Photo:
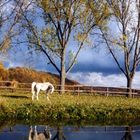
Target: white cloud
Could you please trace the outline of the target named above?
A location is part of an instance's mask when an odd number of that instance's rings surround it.
[[[68,75],[68,79],[69,78],[73,80],[75,80],[82,84],[93,86],[100,86],[115,87],[126,87],[126,79],[124,75],[122,74],[116,74],[104,75],[101,73],[92,72],[88,73],[80,72],[76,72],[78,73],[71,73]],[[135,88],[140,89],[140,70],[138,73],[137,71],[133,81],[133,88]]]

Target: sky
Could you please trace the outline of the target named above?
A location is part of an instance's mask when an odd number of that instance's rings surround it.
[[[94,86],[121,87],[125,87],[126,85],[126,79],[122,73],[120,71],[117,66],[112,57],[105,48],[104,46],[99,46],[101,47],[97,48],[86,47],[82,49],[72,70],[68,73],[67,78],[77,81],[82,84]],[[21,47],[11,49],[7,54],[4,54],[0,55],[0,60],[4,62],[5,67],[9,68],[12,67],[26,67],[35,69],[40,71],[44,71],[54,73],[56,73],[55,69],[51,66],[52,65],[47,63],[49,62],[46,57],[46,56],[34,53],[30,54],[30,50],[29,50],[24,46],[21,45]],[[137,71],[133,81],[133,88],[135,88],[140,89],[140,71]],[[114,25],[110,25],[113,26],[110,28],[115,28]]]
[[[97,86],[116,87],[126,87],[126,79],[122,73],[120,71],[114,62],[114,61],[109,53],[104,49],[103,49],[85,48],[87,49],[82,49],[78,57],[77,61],[72,70],[68,73],[67,78],[74,80],[80,83],[81,84],[93,86]],[[7,68],[12,67],[19,67],[17,66],[32,68],[40,71],[44,71],[54,73],[56,73],[55,69],[49,64],[47,59],[45,56],[38,54],[35,53],[31,55],[30,54],[28,49],[23,51],[20,47],[18,51],[16,47],[16,51],[15,49],[11,50],[8,54],[2,55],[1,54],[1,59],[4,63]],[[137,71],[133,81],[133,88],[140,89],[140,71]]]

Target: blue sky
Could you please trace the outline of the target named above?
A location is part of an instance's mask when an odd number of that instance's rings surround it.
[[[87,47],[83,49],[82,50],[80,54],[79,54],[77,62],[70,73],[66,76],[69,78],[73,80],[75,80],[82,84],[94,86],[98,86],[125,87],[126,85],[126,80],[124,76],[120,71],[114,62],[114,61],[110,55],[106,50],[102,48],[102,51],[100,48],[96,49],[92,48],[87,48]],[[16,66],[25,67],[23,66],[28,67],[38,70],[44,71],[48,71],[54,73],[56,73],[55,69],[49,64],[47,64],[48,62],[47,58],[45,56],[38,54],[34,54],[30,55],[29,50],[27,49],[23,51],[21,48],[14,48],[8,54],[1,56],[1,60],[3,59],[5,63],[6,67],[18,67]],[[134,78],[133,85],[134,88],[140,89],[140,73],[138,70]]]
[[[116,64],[111,56],[108,52],[103,45],[98,48],[96,48],[86,47],[82,49],[78,57],[77,62],[71,71],[67,76],[69,78],[77,81],[83,84],[95,86],[108,86],[117,87],[115,86],[121,87],[125,87],[126,85],[126,80],[124,76],[120,71],[116,65]],[[29,52],[31,51],[24,47],[26,46],[22,46],[20,47],[16,47],[11,50],[6,54],[0,55],[0,60],[4,62],[4,63],[7,68],[20,66],[21,67],[29,67],[38,70],[44,71],[48,71],[54,73],[56,73],[55,69],[49,64],[47,63],[49,62],[46,57],[46,56],[34,53],[31,55]],[[140,72],[138,71],[137,71],[133,81],[133,87],[140,89]],[[110,24],[110,28],[115,28],[115,24]],[[37,24],[41,24],[39,19]],[[120,59],[121,61],[121,56]]]

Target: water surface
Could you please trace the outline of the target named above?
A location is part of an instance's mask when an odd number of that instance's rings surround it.
[[[46,125],[48,126],[42,125],[31,125],[33,126],[27,125],[17,124],[13,126],[10,126],[8,125],[1,127],[0,132],[0,140],[29,140],[30,135],[32,130],[34,131],[36,126],[37,133],[41,135],[45,133],[43,132],[47,132],[48,135],[52,137],[47,139],[48,140],[140,140],[140,126],[117,126],[81,126],[83,127],[75,126],[52,126]],[[35,133],[32,133],[32,137],[33,139],[33,134]]]

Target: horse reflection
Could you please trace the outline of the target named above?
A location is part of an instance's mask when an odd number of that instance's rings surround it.
[[[50,140],[51,138],[51,134],[49,130],[48,131],[47,126],[44,130],[44,132],[37,132],[37,126],[33,127],[35,128],[33,129],[32,125],[30,128],[28,140]]]

